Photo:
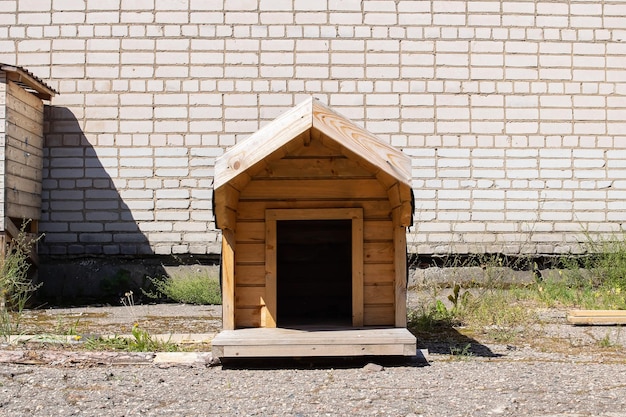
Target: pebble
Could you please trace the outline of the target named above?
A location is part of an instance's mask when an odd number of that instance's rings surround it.
[[[366,372],[379,372],[384,370],[384,367],[380,365],[373,363],[369,363],[363,367],[363,370]]]

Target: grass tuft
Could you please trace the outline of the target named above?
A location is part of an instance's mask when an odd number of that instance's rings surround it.
[[[5,248],[5,256],[0,261],[0,336],[5,338],[12,334],[18,334],[23,310],[33,294],[42,284],[34,285],[29,275],[31,264],[29,258],[32,250],[38,239],[29,237],[25,230],[29,222],[24,222],[20,231]]]
[[[219,305],[222,301],[219,281],[218,277],[206,271],[193,273],[173,277],[151,278],[149,279],[155,289],[149,291],[143,290],[144,294],[151,298],[158,299],[167,299],[175,302],[200,305]]]
[[[174,352],[180,350],[178,345],[170,341],[162,341],[157,339],[150,335],[148,331],[140,328],[136,323],[131,330],[131,337],[116,336],[111,338],[97,337],[99,338],[90,338],[86,340],[84,345],[87,350],[115,350],[135,352]]]

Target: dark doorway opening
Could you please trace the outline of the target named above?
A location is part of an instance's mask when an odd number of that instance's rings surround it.
[[[331,325],[350,326],[352,322],[352,220],[278,220],[277,227],[277,326],[282,327],[298,325]]]

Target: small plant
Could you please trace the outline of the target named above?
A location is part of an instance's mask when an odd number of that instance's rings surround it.
[[[563,260],[567,268],[566,270],[567,278],[570,282],[582,288],[589,287],[599,288],[598,287],[626,288],[626,234],[618,235],[615,234],[609,237],[595,239],[587,232],[585,232],[586,240],[582,245],[587,255],[574,258],[570,257]]]
[[[470,357],[474,355],[471,351],[471,343],[468,343],[461,347],[459,346],[451,346],[450,349],[450,353],[452,356],[465,357]]]
[[[464,291],[461,295],[460,290],[461,288],[459,284],[455,284],[452,294],[448,295],[448,299],[452,304],[452,309],[451,314],[454,315],[461,313],[464,308],[468,305],[471,298],[471,293],[468,291]]]
[[[80,335],[78,330],[80,323],[81,317],[79,316],[76,320],[71,323],[68,328],[63,319],[60,317],[57,318],[56,331],[57,334],[62,334],[68,336],[78,336],[78,339],[80,339]]]
[[[119,350],[136,352],[173,351],[179,351],[179,346],[169,340],[165,341],[159,340],[151,336],[147,330],[140,328],[139,324],[135,322],[132,328],[130,337],[122,336],[116,336],[107,338],[103,337],[92,338],[85,341],[85,348],[92,350]],[[120,300],[120,302],[129,312],[134,322],[136,319],[134,309],[135,307],[134,294],[132,290],[126,292]]]
[[[155,290],[151,291],[142,290],[146,296],[156,299],[161,299],[165,298],[176,302],[192,304],[205,305],[209,304],[216,305],[221,304],[221,296],[219,279],[206,272],[202,273],[194,273],[175,277],[149,278]]]
[[[407,325],[409,329],[415,332],[429,332],[436,329],[453,327],[456,323],[450,311],[441,300],[436,300],[434,303],[428,306],[424,306],[420,309],[412,310],[408,312],[408,320]]]
[[[134,312],[134,308],[135,304],[134,299],[134,294],[132,290],[131,290],[127,292],[126,292],[124,296],[120,300],[121,303],[129,312],[134,322],[136,318]]]
[[[169,340],[163,341],[157,339],[151,336],[147,330],[141,329],[136,323],[131,330],[131,337],[117,336],[109,338],[100,337],[89,339],[85,341],[85,348],[92,350],[118,350],[136,352],[151,352],[162,351],[171,352],[179,350],[179,346]]]
[[[33,239],[28,236],[25,230],[28,223],[25,221],[17,236],[13,238],[6,248],[5,258],[0,260],[0,336],[6,337],[11,334],[17,333],[19,329],[22,312],[32,295],[42,284],[34,285],[29,276],[30,263],[29,258],[31,252],[38,239]]]
[[[441,300],[436,298],[436,293],[433,302],[425,307],[419,312],[416,310],[409,312],[409,325],[414,327],[418,330],[430,330],[437,327],[450,327],[461,324],[463,315],[471,300],[471,294],[468,290],[461,293],[461,288],[459,284],[455,284],[451,294],[447,298],[452,307],[447,307],[445,303]]]
[[[597,345],[602,348],[610,348],[614,346],[614,344],[611,340],[609,333],[606,333],[604,337],[602,339],[598,340]]]

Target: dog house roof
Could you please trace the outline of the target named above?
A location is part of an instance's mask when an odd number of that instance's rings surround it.
[[[216,160],[214,189],[219,188],[247,170],[255,164],[295,139],[302,133],[312,128],[316,129],[341,146],[373,164],[402,183],[411,186],[411,162],[409,157],[398,150],[329,108],[314,98],[310,98],[279,117],[258,131],[247,139],[237,144]]]
[[[404,207],[402,218],[411,219],[412,215],[411,176],[411,161],[409,157],[348,119],[311,97],[265,126],[248,138],[234,146],[216,160],[214,184],[216,204],[220,205],[227,184],[245,184],[247,175],[255,172],[254,166],[278,155],[282,156],[295,146],[306,142],[312,137],[323,138],[324,143],[338,149],[348,157],[359,160],[391,188],[390,183],[396,183],[398,197],[389,197]],[[220,216],[218,207],[216,217]]]

